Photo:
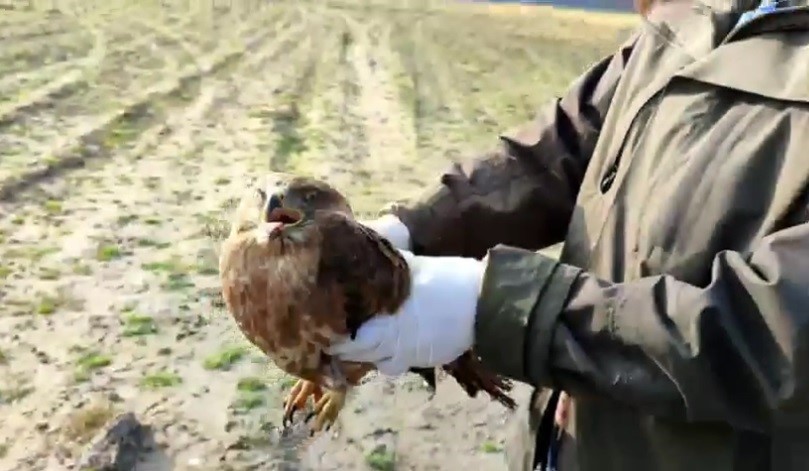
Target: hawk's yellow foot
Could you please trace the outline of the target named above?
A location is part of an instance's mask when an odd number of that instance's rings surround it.
[[[284,404],[284,411],[282,425],[287,428],[292,423],[295,412],[305,408],[309,397],[312,397],[316,405],[320,402],[324,396],[322,388],[315,383],[304,380],[298,380],[298,382],[294,385],[285,399]]]
[[[324,429],[324,426],[327,431],[336,420],[346,401],[347,391],[345,387],[326,391],[316,403],[313,411],[306,418],[307,422],[314,417],[314,422],[310,432],[310,436]]]

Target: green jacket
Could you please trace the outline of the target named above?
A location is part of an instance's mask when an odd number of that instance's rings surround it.
[[[809,470],[809,6],[763,16],[733,30],[742,12],[718,1],[710,6],[678,2],[654,6],[646,23],[618,52],[596,64],[575,82],[564,97],[546,106],[532,123],[502,136],[497,148],[470,163],[451,168],[425,197],[391,209],[409,227],[415,253],[487,257],[488,263],[479,304],[475,349],[485,363],[495,370],[547,392],[549,388],[567,390],[575,401],[575,456],[582,471],[678,470]],[[564,240],[560,262],[533,251]],[[513,467],[526,470],[531,450],[524,450]]]

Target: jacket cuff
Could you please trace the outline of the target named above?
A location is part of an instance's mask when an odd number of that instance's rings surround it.
[[[431,256],[450,255],[454,256],[462,255],[465,244],[463,222],[459,209],[458,201],[448,188],[442,185],[436,191],[432,192],[424,199],[406,204],[395,202],[381,212],[382,215],[389,214],[398,218],[408,228],[411,251],[417,255],[427,255]]]
[[[556,322],[566,303],[572,284],[581,272],[578,268],[563,264],[554,259],[535,252],[499,245],[489,251],[477,311],[475,327],[475,352],[489,369],[515,380],[535,385],[547,380],[547,374],[551,341]]]

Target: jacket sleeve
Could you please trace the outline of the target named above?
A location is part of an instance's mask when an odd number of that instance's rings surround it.
[[[768,235],[751,255],[724,250],[713,258],[711,283],[700,288],[665,275],[612,284],[580,270],[535,253],[507,247],[497,247],[490,252],[478,308],[476,351],[490,368],[537,386],[559,387],[575,394],[610,398],[653,414],[680,420],[722,422],[741,429],[770,430],[775,423],[784,426],[809,424],[809,259],[809,221]]]
[[[532,122],[500,137],[499,146],[466,165],[455,164],[420,198],[410,203],[393,205],[389,212],[397,216],[409,230],[412,249],[416,254],[482,257],[488,249],[499,243],[533,249],[538,249],[561,241],[565,234],[583,175],[597,141],[601,127],[634,42],[632,37],[617,53],[598,62],[573,83],[564,97],[546,105]]]

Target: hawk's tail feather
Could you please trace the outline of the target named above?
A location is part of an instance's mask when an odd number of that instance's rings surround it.
[[[489,394],[492,398],[511,410],[516,409],[516,403],[507,393],[513,389],[513,382],[505,377],[489,372],[470,350],[453,362],[443,367],[461,385],[470,397],[476,397],[477,393],[482,390]]]

